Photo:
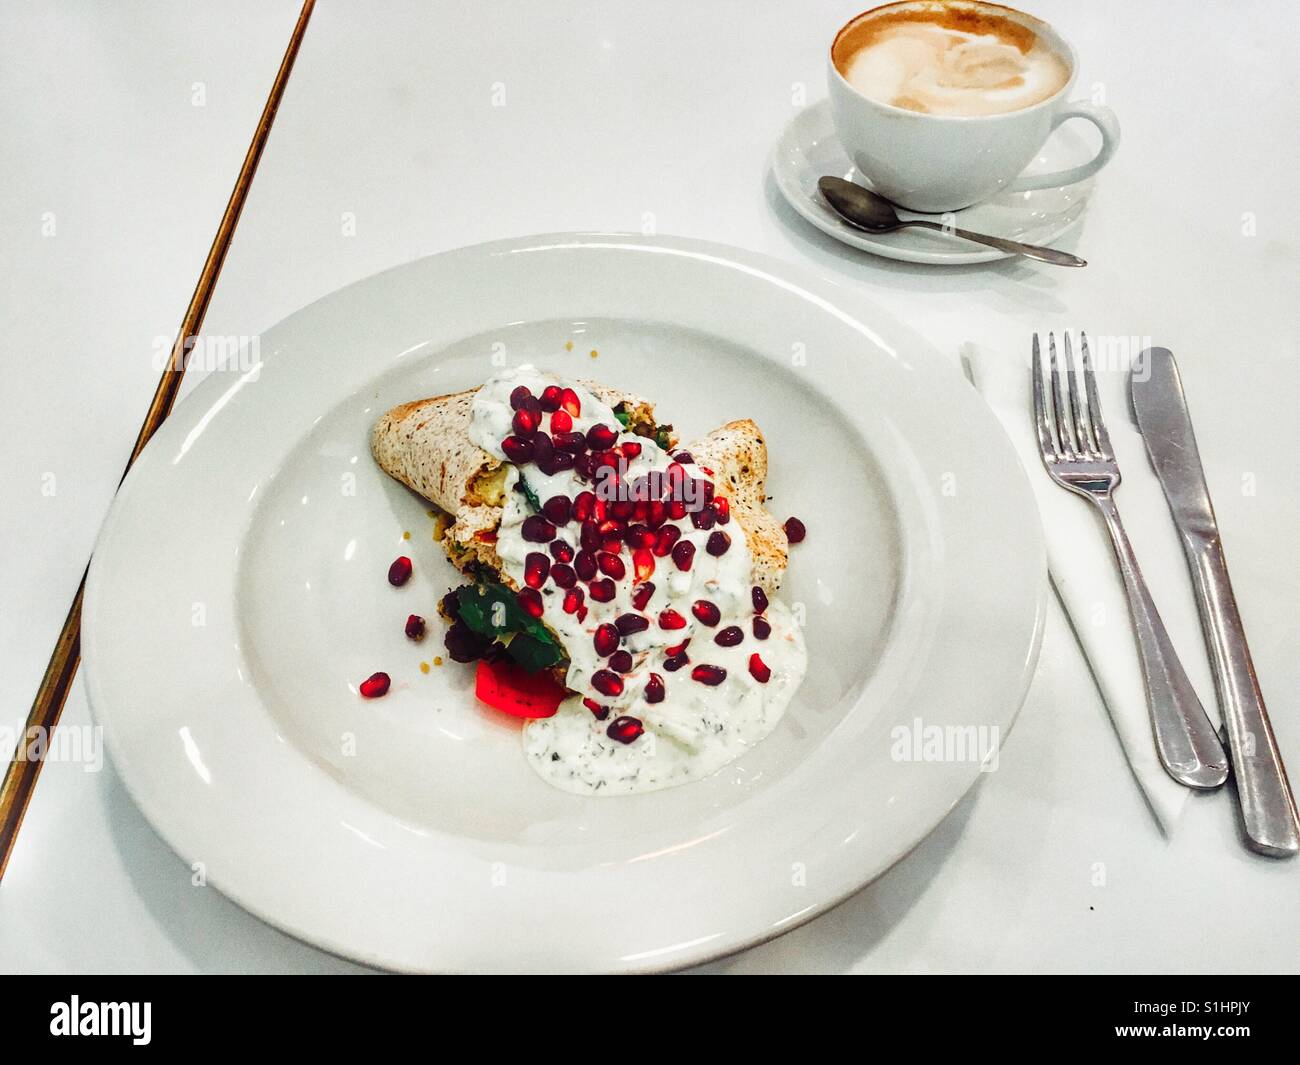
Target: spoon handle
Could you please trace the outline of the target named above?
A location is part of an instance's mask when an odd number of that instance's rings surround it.
[[[908,220],[901,223],[906,226],[930,229],[952,235],[1006,252],[1056,265],[1075,267],[1082,267],[1087,265],[1085,260],[1074,255],[1054,249],[1032,245],[1008,239],[978,233],[926,220]]]

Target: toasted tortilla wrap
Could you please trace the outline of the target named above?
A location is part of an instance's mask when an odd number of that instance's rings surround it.
[[[469,433],[475,389],[404,404],[385,413],[374,426],[370,447],[377,463],[386,472],[449,514],[454,519],[442,541],[451,561],[464,571],[481,564],[497,572],[504,583],[515,585],[503,571],[494,545],[505,499],[505,470],[503,462],[472,443]],[[719,492],[730,497],[733,517],[745,532],[753,561],[753,580],[770,594],[778,589],[787,561],[787,541],[783,528],[764,506],[767,459],[766,445],[755,422],[745,419],[726,424],[687,448],[698,463],[712,471]],[[582,382],[595,396],[612,409],[623,403],[632,430],[654,433],[654,407],[642,398],[591,382]]]

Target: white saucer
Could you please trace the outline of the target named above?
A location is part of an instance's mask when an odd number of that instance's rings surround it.
[[[802,217],[827,234],[847,244],[886,258],[915,263],[945,265],[983,263],[1011,257],[1004,253],[938,233],[912,229],[875,236],[849,226],[826,203],[817,189],[818,178],[831,174],[869,187],[871,182],[857,170],[836,138],[828,99],[805,108],[785,128],[774,150],[771,171],[784,198]],[[1081,219],[1092,193],[1094,177],[1072,185],[1028,192],[1005,193],[952,214],[955,226],[1049,247]],[[1064,126],[1053,134],[1026,172],[1039,173],[1063,169],[1086,161],[1093,152],[1087,139],[1071,127]],[[901,218],[939,217],[900,210]]]

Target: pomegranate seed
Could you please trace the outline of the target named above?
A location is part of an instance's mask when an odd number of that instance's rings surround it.
[[[611,697],[615,697],[621,694],[624,688],[624,682],[618,674],[608,669],[602,669],[595,672],[591,678],[592,687],[602,694]]]
[[[706,545],[706,549],[710,555],[719,556],[725,554],[731,545],[731,538],[727,533],[720,531],[715,531],[710,536]]]
[[[674,609],[666,609],[660,613],[658,620],[660,627],[666,630],[678,630],[684,628],[687,623],[686,618]]]
[[[617,630],[621,635],[626,636],[643,631],[649,628],[649,620],[642,615],[633,613],[625,613],[617,617],[614,624]]]
[[[630,499],[621,498],[614,501],[610,507],[610,512],[614,518],[626,522],[633,514],[635,510],[635,502]]]
[[[564,563],[572,562],[574,557],[574,549],[566,541],[559,539],[554,539],[549,545],[549,550],[551,555],[557,562]]]
[[[706,506],[702,509],[697,510],[691,514],[691,521],[695,528],[702,530],[712,529],[717,519],[716,513],[710,506]]]
[[[624,540],[630,548],[651,548],[657,543],[658,535],[643,524],[635,524],[628,526],[624,534]]]
[[[602,579],[589,582],[589,595],[596,602],[611,602],[615,595],[615,583],[609,579]]]
[[[550,429],[552,433],[570,433],[573,429],[573,423],[572,416],[566,411],[562,409],[556,411],[551,415],[550,424]]]
[[[639,719],[629,716],[621,716],[613,721],[606,730],[608,736],[620,743],[628,744],[634,741],[644,733],[644,727]]]
[[[612,470],[616,471],[621,461],[621,456],[616,452],[612,450],[600,450],[593,452],[596,468],[607,467]]]
[[[608,576],[616,580],[621,579],[625,576],[626,570],[624,562],[616,555],[603,551],[596,556],[599,569]]]
[[[689,637],[676,645],[665,648],[665,655],[671,657],[683,654],[691,642],[691,638]]]
[[[752,630],[756,639],[765,640],[770,636],[771,630],[771,625],[762,616],[755,616],[752,620]]]
[[[557,472],[556,455],[552,441],[546,433],[539,430],[531,438],[534,450],[533,461],[541,471],[549,476]]]
[[[422,639],[426,632],[426,624],[424,618],[418,615],[413,614],[409,615],[405,625],[405,635],[412,640],[418,641]]]
[[[653,553],[659,557],[667,557],[681,536],[681,529],[675,525],[665,525],[657,532],[656,541],[653,547]]]
[[[585,436],[579,432],[564,432],[554,431],[554,418],[552,424],[552,438],[553,446],[560,451],[577,456],[587,449]]]
[[[525,582],[531,589],[541,589],[550,573],[551,567],[549,556],[540,552],[530,552],[526,555],[524,568]]]
[[[680,652],[667,658],[663,664],[663,668],[667,671],[674,672],[689,664],[689,660],[687,656],[684,652]]]
[[[566,525],[570,520],[572,511],[572,504],[568,497],[563,495],[557,495],[548,499],[542,505],[542,514],[556,526]]]
[[[728,524],[730,520],[730,506],[729,501],[726,497],[718,496],[713,501],[712,506],[716,516],[717,523],[723,525]]]
[[[566,589],[573,588],[577,580],[577,574],[571,566],[563,563],[556,563],[550,567],[550,578],[559,588]]]
[[[501,446],[504,453],[511,462],[522,465],[533,459],[535,447],[533,441],[514,436],[503,439]]]
[[[637,548],[632,554],[635,580],[640,581],[645,581],[654,573],[655,565],[653,553],[645,548]]]
[[[517,600],[522,609],[532,617],[539,618],[544,614],[544,604],[540,592],[531,587],[523,587],[516,595]]]
[[[584,593],[581,588],[576,587],[566,590],[562,605],[564,613],[573,614],[577,613],[581,610],[585,611],[585,607],[583,607]]]
[[[604,706],[589,698],[583,698],[583,705],[599,720],[605,720],[609,713],[610,707]]]
[[[753,586],[751,595],[753,606],[755,613],[761,614],[766,611],[769,605],[768,599],[763,589],[759,586]]]
[[[597,499],[593,492],[584,490],[574,497],[572,505],[572,518],[580,522],[585,522],[593,517]]]
[[[664,701],[666,689],[662,676],[657,673],[651,672],[644,689],[644,696],[647,703],[654,704]]]
[[[634,459],[640,455],[642,451],[642,446],[639,442],[633,441],[626,441],[618,447],[624,458],[630,461]]]
[[[396,587],[404,585],[410,578],[412,571],[412,560],[406,556],[399,556],[390,566],[387,579],[390,584]]]
[[[625,650],[620,650],[611,655],[608,662],[609,668],[621,674],[625,674],[631,672],[633,668],[633,659],[631,654]]]
[[[380,697],[388,692],[391,681],[389,675],[384,672],[376,672],[360,684],[359,689],[362,696],[368,699]]]
[[[560,408],[573,417],[578,417],[581,413],[581,406],[579,398],[574,390],[566,387],[562,391],[560,399]]]
[[[612,447],[617,441],[617,434],[614,430],[603,424],[597,423],[589,428],[586,433],[586,441],[589,447],[593,452],[604,451]]]
[[[602,539],[600,546],[600,550],[608,554],[617,556],[621,553],[623,545],[621,538],[615,534]]]
[[[729,647],[735,646],[743,642],[744,636],[743,632],[738,626],[732,625],[724,628],[718,632],[714,638],[716,644],[720,646]]]
[[[544,388],[539,399],[539,405],[543,411],[550,412],[554,412],[559,409],[561,393],[562,391],[560,386],[552,384]]]
[[[683,449],[673,453],[672,457],[675,462],[682,465],[689,464],[694,464],[694,459],[690,452]]]
[[[668,505],[668,517],[672,520],[680,520],[686,516],[687,511],[687,507],[685,502],[681,500],[672,500]]]
[[[516,411],[512,419],[512,429],[517,436],[524,438],[532,437],[537,432],[540,422],[540,416],[527,409],[521,409]]]
[[[693,680],[711,686],[716,686],[722,683],[726,677],[726,669],[714,665],[702,664],[694,668],[691,675]]]
[[[710,601],[700,599],[694,602],[692,606],[692,614],[703,624],[712,627],[717,625],[721,616],[720,609]]]
[[[800,543],[805,539],[806,533],[806,528],[803,522],[799,519],[795,517],[790,517],[785,522],[784,527],[787,537],[788,543],[793,544]]]
[[[509,399],[512,409],[517,410],[522,409],[529,399],[533,399],[531,391],[526,385],[520,385],[511,391]]]
[[[521,537],[527,541],[541,543],[548,543],[555,538],[557,530],[553,524],[545,518],[539,515],[533,515],[526,518],[521,527]]]
[[[668,505],[661,500],[655,499],[648,502],[645,520],[650,529],[657,529],[664,524],[668,516]]]
[[[695,551],[695,545],[690,541],[681,539],[672,549],[671,554],[674,562],[679,570],[690,571]]]
[[[598,626],[593,636],[593,645],[599,657],[607,657],[612,654],[618,649],[621,638],[618,628],[613,624],[605,623]]]
[[[585,549],[578,552],[574,564],[577,576],[584,580],[589,581],[595,578],[597,571],[595,554],[591,551]]]
[[[755,653],[749,657],[749,670],[752,676],[761,683],[767,683],[771,675],[771,669],[764,663],[759,654]]]
[[[551,457],[549,467],[553,472],[560,472],[573,469],[576,465],[576,461],[573,455],[563,451],[555,450]]]
[[[594,456],[588,453],[581,453],[576,455],[574,469],[578,477],[586,480],[590,480],[594,479],[596,472],[596,467]]]
[[[632,605],[637,611],[644,610],[655,592],[655,585],[650,582],[645,582],[637,586],[634,590],[632,598]]]
[[[589,519],[583,522],[579,534],[579,538],[582,549],[593,553],[599,548],[601,541],[598,524],[593,520]]]

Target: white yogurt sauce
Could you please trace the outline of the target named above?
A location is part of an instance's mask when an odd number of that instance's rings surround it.
[[[566,699],[553,717],[529,721],[524,732],[524,750],[531,765],[549,784],[579,794],[623,794],[656,790],[712,774],[772,732],[806,672],[806,652],[801,631],[786,605],[771,600],[762,616],[772,629],[766,640],[754,636],[752,562],[743,530],[735,519],[707,530],[695,529],[689,517],[673,523],[696,548],[690,570],[681,571],[670,556],[654,557],[653,594],[638,612],[632,601],[636,581],[628,547],[620,553],[628,574],[615,582],[615,598],[602,604],[585,594],[586,617],[563,610],[564,591],[548,579],[542,588],[543,620],[559,636],[570,659],[566,686],[582,694]],[[611,409],[580,385],[527,366],[499,372],[482,387],[474,399],[470,436],[474,443],[499,458],[506,458],[500,443],[513,433],[510,393],[522,383],[536,396],[552,383],[573,389],[582,404],[572,430],[583,432],[600,423],[619,432],[619,442],[636,441],[642,452],[626,464],[625,481],[668,468],[673,458],[652,441],[624,431]],[[508,467],[506,500],[496,546],[505,572],[521,587],[525,582],[525,557],[533,551],[548,554],[547,545],[524,540],[522,525],[534,512],[524,493],[514,490],[521,476],[541,503],[558,494],[572,498],[594,487],[570,469],[546,476],[532,463]],[[616,695],[601,694],[592,687],[592,675],[610,665],[593,644],[597,628],[631,612],[645,615],[649,628],[623,637],[618,648],[632,654],[632,670],[622,674],[623,691]],[[609,736],[610,724],[622,717],[636,717],[646,731],[628,744]],[[715,626],[704,625],[691,610],[697,599],[714,603],[722,615]],[[687,664],[674,672],[665,668],[666,649],[688,641]],[[699,665],[722,667],[727,675],[716,687],[693,678],[692,671]],[[662,678],[667,695],[661,702],[649,703],[644,694],[652,672]],[[732,541],[720,557],[709,554],[705,545],[714,531],[724,531]],[[733,647],[720,646],[713,638],[729,626],[739,626],[744,639]],[[579,522],[558,526],[557,536],[579,552]],[[661,612],[672,609],[687,620],[684,628],[664,629],[658,622]],[[750,657],[757,653],[771,674],[765,683],[750,672]],[[610,710],[602,720],[583,704],[584,695]],[[700,466],[685,466],[695,478],[713,480]],[[550,414],[542,414],[541,429],[549,432]]]

